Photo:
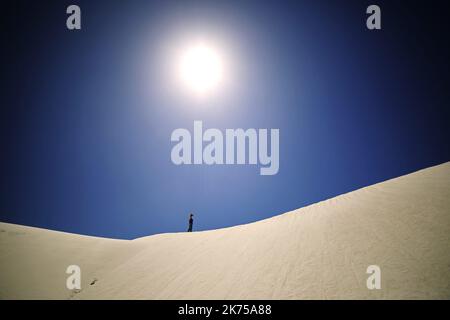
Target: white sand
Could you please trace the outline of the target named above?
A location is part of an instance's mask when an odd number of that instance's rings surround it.
[[[89,237],[3,223],[0,224],[0,298],[7,299],[260,299],[450,299],[450,162],[368,187],[262,221],[230,228],[203,232],[163,234],[128,241]],[[79,293],[66,289],[66,266],[78,264],[82,270],[82,288]],[[366,267],[374,264],[381,267],[381,290],[368,290],[366,286]],[[89,284],[96,278],[94,286]]]

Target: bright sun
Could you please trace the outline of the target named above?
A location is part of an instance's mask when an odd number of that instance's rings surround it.
[[[198,94],[205,94],[210,92],[217,87],[217,85],[221,82],[223,74],[223,63],[220,55],[212,48],[204,44],[197,44],[187,49],[182,55],[180,62],[180,69],[181,79],[188,88]]]

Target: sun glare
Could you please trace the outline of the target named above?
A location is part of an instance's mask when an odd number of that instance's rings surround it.
[[[218,84],[221,82],[223,74],[223,63],[220,55],[212,48],[204,44],[197,44],[187,49],[182,55],[180,63],[180,69],[181,79],[183,82],[189,89],[198,94],[206,94],[217,88]]]

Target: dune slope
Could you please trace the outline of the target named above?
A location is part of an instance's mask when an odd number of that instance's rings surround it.
[[[161,234],[129,241],[90,237],[4,223],[0,223],[0,299],[353,299],[450,299],[450,162],[443,164],[351,192],[316,204],[251,224],[204,232]],[[82,272],[82,290],[72,292],[66,288],[66,267],[73,264],[80,265]],[[381,270],[381,290],[369,290],[366,285],[368,276],[366,272],[368,265],[378,265]]]

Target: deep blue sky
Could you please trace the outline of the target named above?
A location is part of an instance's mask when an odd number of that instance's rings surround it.
[[[449,138],[449,69],[448,24],[444,1],[435,1],[427,7],[407,1],[376,1],[382,8],[382,31],[368,31],[365,25],[365,10],[372,1],[297,1],[290,3],[255,1],[60,1],[15,1],[2,9],[2,86],[0,120],[0,221],[91,235],[129,239],[157,233],[186,231],[188,212],[195,212],[195,230],[215,229],[263,219],[372,184],[450,160]],[[260,176],[256,166],[174,166],[170,159],[170,132],[181,127],[192,130],[193,120],[202,120],[206,128],[280,128],[280,170],[276,176]],[[207,36],[222,43],[232,58],[229,62],[232,86],[221,98],[199,101],[182,96],[171,84],[167,66],[173,63],[165,50],[187,35]],[[70,32],[65,27],[65,9],[70,4],[79,4],[82,11],[82,31]]]

